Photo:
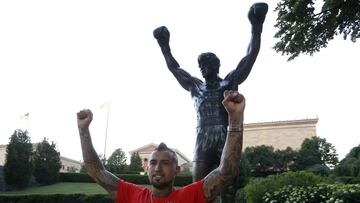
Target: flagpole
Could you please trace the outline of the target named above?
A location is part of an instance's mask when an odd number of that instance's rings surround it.
[[[29,118],[29,114],[28,117],[26,119],[26,125],[25,132],[27,132],[28,128]]]
[[[107,137],[108,127],[109,113],[110,105],[110,101],[108,101],[107,104],[107,114],[106,123],[105,136],[104,151],[104,160],[106,160],[106,153]]]
[[[31,114],[27,113],[25,114],[19,117],[21,118],[19,119],[26,120],[25,123],[26,121],[25,127],[25,131],[29,130],[28,129],[29,119],[29,115]]]

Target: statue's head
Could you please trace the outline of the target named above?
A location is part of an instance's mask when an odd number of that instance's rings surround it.
[[[220,62],[219,58],[213,53],[210,52],[199,54],[198,61],[199,66],[202,76],[206,79],[210,77],[217,76],[219,72]]]

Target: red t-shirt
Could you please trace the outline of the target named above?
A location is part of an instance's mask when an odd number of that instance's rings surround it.
[[[126,182],[120,179],[118,183],[118,188],[116,200],[117,203],[207,203],[203,191],[203,181],[199,181],[186,186],[180,189],[174,189],[169,196],[163,198],[153,197],[150,189],[146,188],[130,183]]]

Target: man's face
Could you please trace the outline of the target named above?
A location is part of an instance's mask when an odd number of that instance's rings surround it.
[[[207,60],[202,62],[199,65],[202,76],[206,79],[212,76],[214,76],[218,74],[217,72],[218,66],[217,64],[209,60]]]
[[[180,168],[178,167],[174,161],[171,156],[171,153],[167,151],[155,151],[151,154],[149,164],[149,180],[153,187],[160,189],[163,189],[167,187],[172,187],[174,178],[178,173]]]

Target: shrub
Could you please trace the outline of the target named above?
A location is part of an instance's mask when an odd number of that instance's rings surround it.
[[[311,172],[317,175],[324,176],[328,176],[330,173],[330,168],[327,166],[323,164],[318,164],[314,165],[306,169],[306,171]]]
[[[239,189],[238,189],[236,193],[236,198],[235,202],[238,203],[246,203],[246,197],[245,192],[243,188]]]
[[[304,187],[284,187],[277,191],[270,193],[266,193],[263,202],[268,203],[296,202],[319,203],[317,202],[336,203],[340,202],[347,203],[353,203],[360,202],[360,184],[354,185],[344,185],[336,184],[338,185],[319,184],[319,185]]]
[[[277,190],[282,187],[291,185],[294,186],[308,186],[315,185],[323,181],[322,178],[312,173],[301,171],[297,172],[289,172],[283,173],[279,175],[271,175],[265,178],[261,178],[251,179],[249,183],[244,188],[246,196],[247,203],[263,203],[263,198],[266,193],[271,193]]]
[[[330,175],[327,182],[331,184],[360,184],[360,179],[359,177],[343,176],[338,176],[338,177],[334,175]]]
[[[95,195],[73,194],[57,194],[55,195],[32,195],[10,196],[0,196],[0,202],[3,203],[65,203],[63,202],[70,203],[100,203],[98,202],[105,203],[113,203],[114,201],[107,195],[97,194],[99,195]]]

